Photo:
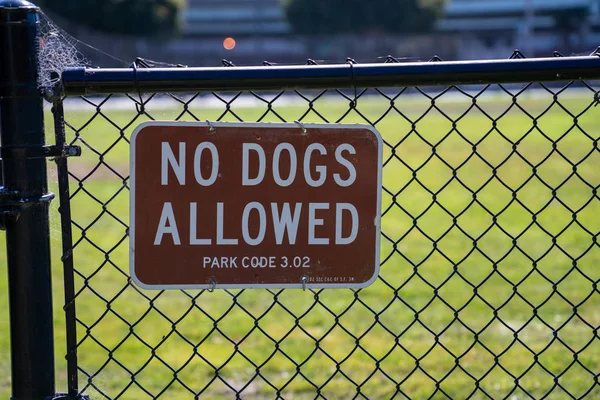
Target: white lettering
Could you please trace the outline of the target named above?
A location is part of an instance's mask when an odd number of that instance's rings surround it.
[[[273,157],[273,176],[275,181],[278,185],[282,187],[286,187],[291,185],[295,179],[297,166],[297,162],[296,153],[294,148],[291,144],[287,143],[281,143],[276,146]],[[279,165],[281,153],[284,149],[289,153],[290,157],[290,169],[289,176],[284,180],[280,177]]]
[[[347,187],[351,185],[355,182],[356,178],[356,172],[355,168],[351,162],[346,159],[342,156],[342,152],[347,151],[352,155],[356,154],[356,150],[352,145],[348,144],[342,144],[336,148],[335,157],[337,162],[343,166],[347,169],[349,173],[349,177],[345,180],[341,179],[340,174],[336,173],[334,175],[334,180],[339,186],[343,187]]]
[[[194,173],[196,180],[200,185],[205,186],[211,186],[216,180],[218,176],[219,168],[219,157],[218,152],[216,147],[213,143],[209,142],[201,142],[197,147],[195,151],[194,162]],[[206,179],[202,176],[201,165],[201,160],[202,154],[205,149],[210,150],[212,157],[212,165],[210,178]]]
[[[329,203],[309,203],[309,215],[308,228],[309,229],[308,236],[308,243],[309,245],[313,244],[318,245],[325,245],[329,244],[329,238],[317,238],[315,235],[315,227],[323,225],[323,219],[315,217],[316,210],[325,210],[329,209]]]
[[[243,212],[242,221],[242,235],[245,242],[250,245],[255,246],[261,244],[265,236],[266,230],[266,212],[262,204],[255,202],[251,202],[246,205]],[[254,238],[251,237],[249,231],[249,221],[250,213],[253,209],[257,210],[259,214],[259,230],[258,235]]]
[[[243,143],[242,162],[242,186],[254,186],[260,184],[264,178],[266,169],[266,156],[264,151],[260,145],[253,143]],[[254,179],[249,177],[250,153],[251,150],[255,152],[258,156],[259,163],[259,167],[257,175]]]
[[[286,231],[287,231],[289,244],[295,245],[302,205],[301,203],[296,203],[293,217],[292,219],[290,205],[289,203],[284,203],[280,214],[277,203],[271,203],[271,208],[274,228],[276,241],[276,244],[281,245]]]
[[[355,240],[357,236],[359,223],[357,210],[353,204],[347,203],[337,203],[336,206],[336,230],[335,245],[346,245],[351,243]],[[350,211],[352,221],[351,228],[352,226],[350,235],[344,238],[342,235],[342,226],[343,210]]]
[[[216,245],[238,245],[238,239],[224,239],[224,202],[218,202],[217,205],[217,238]]]
[[[162,238],[164,234],[172,234],[174,245],[179,245],[181,244],[179,235],[171,202],[165,202],[162,210],[159,225],[155,236],[154,245],[160,245],[162,242]]]
[[[185,142],[179,142],[179,161],[174,154],[169,142],[161,142],[161,185],[168,185],[168,166],[170,165],[180,185],[185,185],[185,150],[186,146]]]
[[[305,179],[308,184],[313,187],[317,187],[321,186],[325,182],[327,169],[326,166],[320,165],[315,168],[315,169],[319,176],[316,180],[312,179],[310,168],[311,158],[313,151],[318,151],[322,155],[326,155],[327,151],[323,145],[319,143],[312,143],[307,147],[306,152],[304,156],[304,173]]]
[[[190,245],[211,245],[211,239],[201,239],[197,238],[197,202],[191,202],[190,205]]]

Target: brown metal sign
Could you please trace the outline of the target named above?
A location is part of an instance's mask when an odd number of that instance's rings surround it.
[[[180,288],[321,287],[366,287],[377,278],[379,267],[382,138],[376,130],[366,125],[315,124],[147,122],[140,125],[132,135],[131,145],[130,269],[133,280],[142,287],[152,289]]]

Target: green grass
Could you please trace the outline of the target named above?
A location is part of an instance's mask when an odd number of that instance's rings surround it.
[[[360,115],[345,103],[318,99],[313,108],[330,121],[354,122],[379,121],[376,125],[387,144],[384,153],[384,183],[382,231],[390,240],[382,239],[381,279],[365,290],[281,291],[254,290],[223,292],[141,291],[127,285],[128,247],[125,228],[116,218],[128,222],[128,193],[111,171],[102,166],[86,178],[82,189],[73,181],[72,220],[86,231],[74,226],[78,318],[83,322],[78,327],[80,367],[94,378],[86,390],[93,398],[102,398],[97,389],[111,397],[148,398],[144,391],[167,398],[193,398],[192,392],[202,391],[207,398],[234,396],[224,382],[238,389],[245,387],[243,398],[274,398],[278,387],[285,398],[315,398],[317,384],[326,398],[352,398],[358,389],[367,398],[390,398],[399,389],[410,398],[466,398],[476,389],[474,378],[491,398],[525,398],[528,391],[533,397],[566,398],[565,390],[577,397],[600,398],[600,391],[592,376],[600,372],[600,341],[596,332],[600,323],[600,293],[594,287],[599,281],[600,248],[593,238],[600,230],[600,199],[592,194],[600,184],[600,153],[592,142],[600,137],[600,109],[591,107],[593,93],[558,98],[577,120],[552,101],[552,97],[520,96],[518,105],[537,118],[535,122],[515,106],[506,113],[512,97],[500,94],[477,102],[496,122],[472,107],[469,99],[449,101],[443,95],[436,103],[456,124],[435,109],[418,119],[432,105],[427,99],[401,96],[394,103],[415,125],[405,119],[382,99],[359,99]],[[128,145],[124,139],[143,118],[122,110],[104,112],[123,132],[101,115],[81,131],[80,139],[100,152],[108,151],[102,159],[122,174],[128,174]],[[65,354],[58,215],[52,212],[57,355]],[[6,279],[0,278],[0,397],[10,396]],[[266,107],[241,108],[233,101],[232,110],[245,121],[281,121]],[[82,179],[97,165],[99,158],[82,143],[85,155],[69,162],[75,175]],[[308,106],[277,104],[272,108],[288,122],[302,117]],[[202,109],[202,98],[191,105],[198,119],[218,120],[225,109]],[[78,130],[96,111],[68,112],[66,120]],[[172,120],[182,111],[149,110],[155,119]],[[64,390],[65,362],[57,356],[58,386]],[[323,122],[313,111],[304,117],[304,122]],[[80,386],[85,388],[89,381],[80,373]],[[236,121],[234,115],[226,113],[221,120]],[[577,174],[561,154],[576,165]],[[0,269],[5,270],[5,259],[0,257]],[[105,209],[92,196],[107,204]],[[534,164],[537,177],[531,179]]]

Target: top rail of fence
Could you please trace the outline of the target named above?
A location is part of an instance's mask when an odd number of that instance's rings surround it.
[[[118,93],[149,92],[241,91],[246,90],[322,89],[331,88],[418,86],[539,82],[600,79],[600,56],[594,56],[472,61],[400,63],[316,65],[241,67],[226,68],[220,67],[186,68],[126,68],[114,69],[68,68],[63,71],[61,93],[65,96]]]

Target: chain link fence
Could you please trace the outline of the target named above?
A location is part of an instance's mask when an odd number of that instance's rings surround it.
[[[205,92],[187,95],[157,94],[68,98],[54,105],[58,140],[83,147],[82,157],[68,161],[59,166],[66,286],[70,381],[70,391],[96,398],[334,398],[600,398],[599,374],[600,278],[600,217],[600,171],[598,83],[571,81],[551,84],[534,83],[433,87],[226,92]],[[366,289],[285,290],[145,291],[132,284],[128,271],[129,136],[138,123],[149,120],[205,121],[366,123],[375,126],[384,138],[381,258],[380,278]],[[61,125],[63,103],[66,137]]]

